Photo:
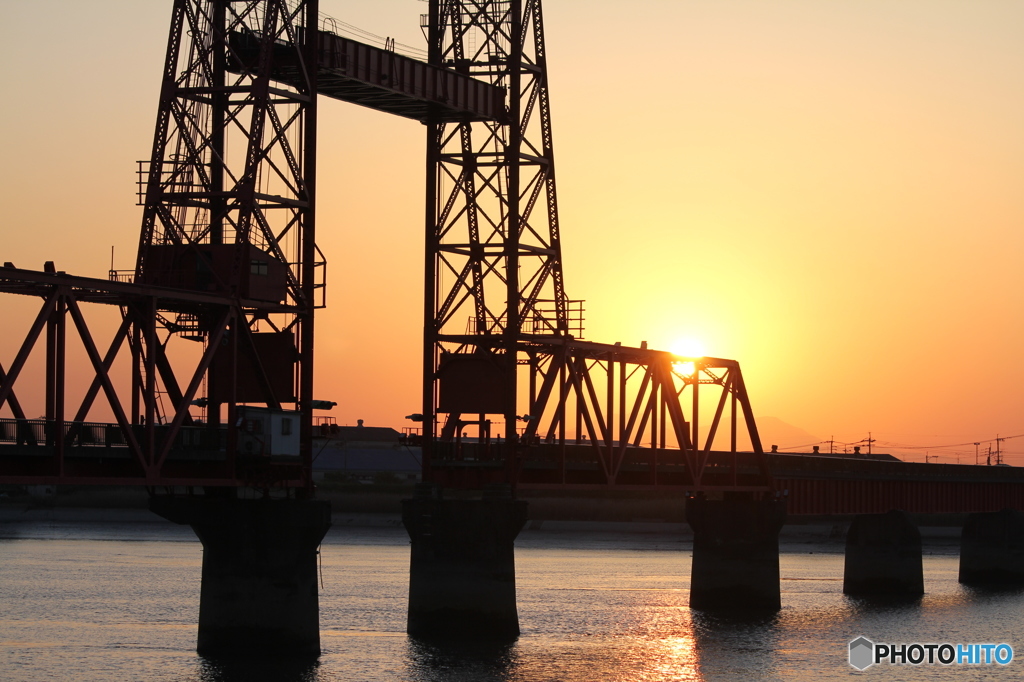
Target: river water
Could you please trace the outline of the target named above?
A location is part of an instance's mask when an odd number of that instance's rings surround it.
[[[682,534],[666,531],[641,533],[525,530],[517,542],[517,587],[522,636],[509,646],[442,647],[419,643],[404,634],[409,552],[407,536],[399,526],[333,526],[321,549],[323,588],[321,594],[322,655],[317,662],[210,661],[194,653],[200,584],[201,546],[189,530],[166,523],[40,521],[0,523],[0,679],[10,682],[35,680],[335,681],[548,681],[552,682],[710,680],[824,680],[863,676],[924,680],[1024,679],[1024,593],[978,593],[957,584],[958,555],[954,541],[925,546],[925,596],[912,604],[869,604],[842,596],[843,546],[823,536],[784,543],[780,560],[783,609],[775,616],[743,619],[714,617],[687,608],[691,546]],[[1009,665],[875,665],[860,673],[848,664],[848,642],[861,635],[876,642],[1009,643],[1018,655]]]

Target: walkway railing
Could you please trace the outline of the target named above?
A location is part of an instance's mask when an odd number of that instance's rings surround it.
[[[57,421],[38,419],[18,419],[2,418],[0,422],[0,446],[12,445],[44,448],[48,449],[56,446],[58,431]],[[118,448],[127,450],[128,446],[124,433],[118,425],[113,423],[79,422],[63,422],[62,435],[65,448]],[[226,429],[201,425],[181,427],[172,446],[172,451],[193,450],[226,451]],[[134,425],[132,429],[137,440],[143,440],[145,432],[145,425]],[[169,429],[168,425],[157,425],[158,434]]]

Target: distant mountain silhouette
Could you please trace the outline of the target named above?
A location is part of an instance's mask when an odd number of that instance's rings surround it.
[[[805,449],[800,447],[800,451],[811,452],[813,444],[824,440],[800,428],[787,423],[775,417],[757,417],[758,430],[763,447],[766,452],[770,450],[772,445],[777,445],[781,449],[790,447],[807,445]],[[827,451],[827,447],[823,449]]]

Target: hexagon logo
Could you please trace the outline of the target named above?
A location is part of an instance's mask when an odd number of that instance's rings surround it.
[[[851,666],[859,670],[863,670],[874,664],[874,643],[866,638],[862,636],[849,642],[849,662]]]

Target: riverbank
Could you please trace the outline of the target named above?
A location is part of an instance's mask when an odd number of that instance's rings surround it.
[[[145,508],[112,508],[22,505],[6,503],[0,505],[0,538],[14,539],[36,536],[36,530],[49,537],[57,526],[65,529],[61,536],[70,539],[80,535],[79,529],[109,526],[126,532],[137,539],[165,539],[167,533],[180,535],[180,540],[195,540],[188,528],[175,526]],[[517,546],[531,546],[540,541],[544,546],[562,537],[586,538],[602,545],[640,549],[675,547],[682,550],[691,549],[693,534],[688,524],[659,521],[583,521],[530,519],[517,540]],[[332,528],[324,542],[347,542],[348,536],[361,537],[367,534],[386,540],[386,544],[406,544],[407,538],[399,513],[350,512],[336,511],[332,515]],[[843,553],[848,523],[797,523],[786,523],[780,533],[780,551]],[[959,546],[960,528],[956,526],[924,525],[920,528],[927,553],[951,553]]]
[[[691,531],[685,520],[685,501],[675,493],[612,491],[605,494],[564,492],[520,495],[529,503],[528,530],[559,532],[669,533],[690,537]],[[9,491],[0,500],[0,523],[24,521],[142,523],[164,521],[148,511],[149,497],[145,489],[134,487],[99,487],[59,488],[55,494],[13,494]],[[401,500],[411,498],[415,488],[406,485],[383,484],[379,485],[340,485],[320,486],[316,496],[331,503],[333,524],[337,526],[401,528]],[[827,542],[842,542],[853,515],[831,515],[827,516],[789,516],[782,537]],[[926,537],[947,542],[957,540],[967,514],[910,515]]]

